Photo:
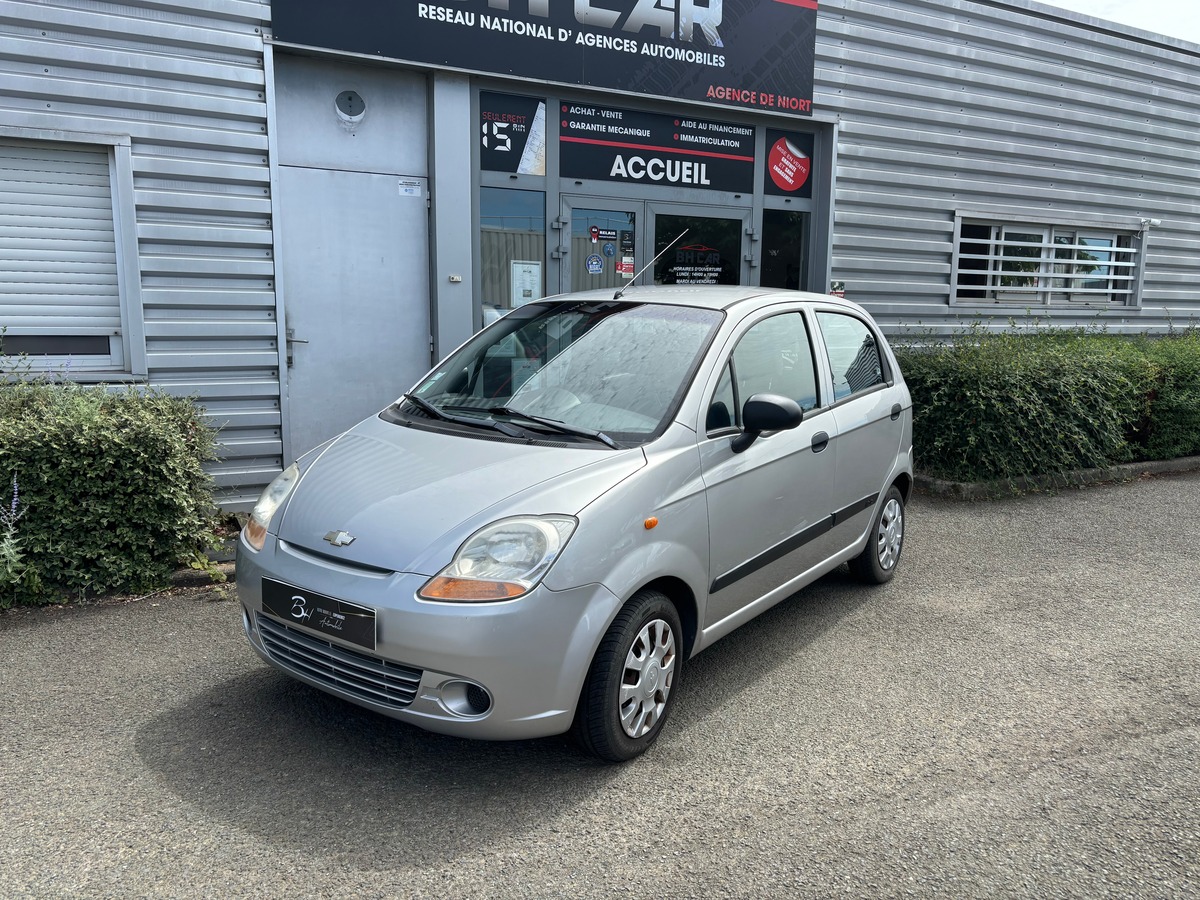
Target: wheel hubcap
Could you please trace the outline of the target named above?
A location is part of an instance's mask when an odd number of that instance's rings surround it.
[[[647,623],[638,634],[626,657],[619,700],[619,711],[623,729],[630,738],[640,738],[650,732],[661,717],[673,684],[676,660],[675,636],[669,624],[660,618]]]
[[[900,503],[894,499],[890,499],[885,505],[879,521],[878,534],[878,559],[881,567],[885,570],[890,570],[897,562],[901,549],[903,537],[903,513]]]

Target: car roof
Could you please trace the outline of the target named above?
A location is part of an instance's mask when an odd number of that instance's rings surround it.
[[[619,290],[619,298],[613,288],[560,294],[545,298],[545,302],[590,302],[618,300],[631,303],[653,303],[719,310],[729,310],[741,304],[750,304],[756,307],[772,303],[801,301],[826,303],[851,309],[860,309],[857,305],[836,296],[793,290],[731,285],[658,285],[654,286],[632,286]]]

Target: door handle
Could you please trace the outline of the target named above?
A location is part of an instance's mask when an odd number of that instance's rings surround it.
[[[902,406],[898,403],[893,405],[891,409],[890,418],[893,421],[897,420],[900,416],[902,411]]]
[[[308,344],[309,340],[296,338],[294,329],[289,328],[285,330],[286,344],[286,364],[290,369],[294,364],[294,344]]]
[[[824,432],[819,432],[813,435],[812,442],[812,449],[814,453],[819,453],[826,449],[829,443],[830,439],[829,435]]]

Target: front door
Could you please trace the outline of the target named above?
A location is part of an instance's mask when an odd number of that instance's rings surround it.
[[[755,322],[741,335],[712,392],[700,447],[701,463],[709,507],[710,557],[710,592],[702,626],[707,631],[756,601],[775,592],[826,559],[830,552],[830,531],[836,473],[837,424],[821,393],[808,321],[798,308],[784,308]],[[762,392],[780,394],[796,401],[805,412],[799,427],[761,437],[740,454],[731,449],[731,437],[740,431],[740,409],[751,395]]]
[[[653,224],[653,284],[713,284],[730,285],[750,283],[746,244],[750,222],[750,210],[714,209],[676,204],[648,203],[648,211]]]
[[[562,202],[561,235],[557,256],[562,260],[560,286],[561,291],[619,288],[631,284],[749,284],[748,237],[750,229],[750,211],[671,203],[615,200],[578,196],[564,196]],[[653,266],[643,274],[643,270],[653,260]]]
[[[561,290],[569,292],[596,289],[617,289],[631,284],[640,268],[639,230],[645,218],[644,203],[638,202],[622,203],[582,197],[563,197],[562,235],[557,253],[561,259]]]

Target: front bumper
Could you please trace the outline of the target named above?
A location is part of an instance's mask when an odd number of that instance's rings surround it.
[[[239,539],[237,562],[237,587],[243,610],[243,624],[251,646],[267,663],[308,684],[362,706],[431,731],[465,737],[501,740],[535,738],[569,730],[587,670],[605,630],[621,604],[604,586],[596,584],[555,592],[542,585],[521,598],[501,603],[435,603],[416,598],[427,576],[370,570],[341,564],[288,545],[269,534],[263,551],[255,552]],[[372,651],[265,613],[262,604],[263,577],[376,610],[376,649]]]

